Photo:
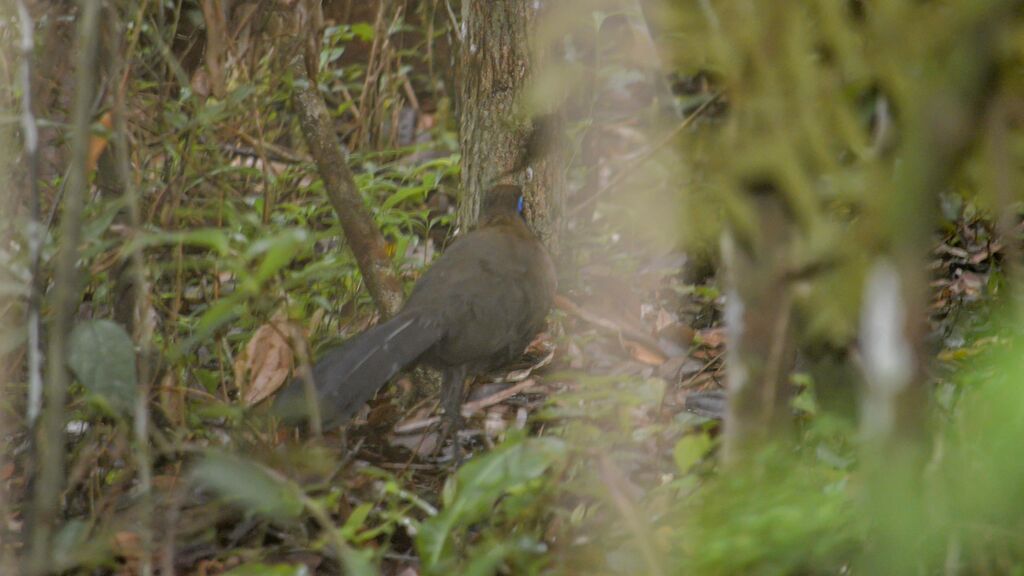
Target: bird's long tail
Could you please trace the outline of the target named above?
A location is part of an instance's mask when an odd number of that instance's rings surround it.
[[[356,336],[340,346],[328,350],[314,365],[312,373],[322,425],[326,428],[342,424],[352,417],[366,402],[398,372],[413,362],[442,337],[443,332],[438,322],[421,312],[401,314]],[[272,411],[286,422],[296,423],[308,419],[308,404],[302,379],[296,377],[276,398]]]

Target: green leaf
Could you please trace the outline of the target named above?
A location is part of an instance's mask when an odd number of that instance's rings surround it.
[[[174,352],[175,356],[187,353],[211,336],[217,329],[239,317],[244,305],[239,295],[233,294],[216,302],[205,311],[197,323],[192,335],[183,341]]]
[[[374,36],[374,29],[371,24],[364,22],[356,23],[351,25],[351,32],[362,41],[367,42],[371,41]]]
[[[478,547],[483,549],[470,560],[468,564],[461,572],[464,576],[490,576],[499,573],[499,569],[502,563],[512,552],[512,545],[505,543],[498,543],[492,546]]]
[[[358,532],[364,525],[369,514],[373,509],[373,502],[365,502],[352,511],[345,523],[341,528],[342,533],[346,540],[353,540]]]
[[[136,249],[156,246],[181,244],[189,246],[203,247],[215,251],[218,255],[225,256],[229,254],[230,248],[227,235],[222,230],[211,228],[207,229],[201,229],[184,232],[157,232],[140,235],[137,239],[131,241],[123,252],[130,253]]]
[[[196,465],[191,474],[193,481],[215,493],[226,501],[245,511],[274,520],[294,519],[299,516],[304,507],[299,489],[293,484],[285,479],[271,474],[267,469],[234,455],[215,451],[209,451]]]
[[[288,264],[309,245],[309,234],[300,229],[289,229],[270,238],[259,240],[253,243],[246,255],[250,258],[260,254],[265,254],[256,272],[256,280],[261,283],[269,278]]]
[[[389,210],[400,203],[412,198],[416,197],[420,199],[424,199],[431,188],[427,186],[412,186],[414,187],[403,188],[388,197],[382,204],[382,209]]]
[[[356,576],[376,576],[381,573],[375,566],[372,559],[373,555],[373,550],[368,548],[360,549],[348,548],[341,552],[341,556],[342,562],[345,568],[345,574]]]
[[[112,408],[124,414],[131,413],[137,380],[135,352],[132,340],[121,326],[109,320],[94,320],[78,324],[73,330],[70,338],[68,363],[75,376],[88,390],[102,399]]]
[[[686,474],[709,453],[713,445],[713,441],[707,433],[685,435],[681,438],[674,447],[673,454],[675,462],[680,473]]]
[[[225,573],[224,576],[309,576],[309,571],[305,565],[270,564],[256,563],[250,563],[235,568]]]
[[[66,565],[71,564],[78,554],[88,543],[89,525],[82,520],[72,519],[62,526],[58,532],[48,552],[57,565]]]
[[[453,532],[458,526],[466,527],[486,517],[498,500],[506,493],[523,490],[533,481],[543,476],[550,466],[562,458],[566,449],[564,443],[554,438],[535,438],[519,442],[508,442],[490,453],[472,461],[461,468],[456,475],[453,487],[446,487],[445,494],[446,507],[441,513],[423,523],[417,538],[417,547],[426,572],[435,569],[449,550]]]

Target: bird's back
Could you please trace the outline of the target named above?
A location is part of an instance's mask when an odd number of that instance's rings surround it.
[[[511,220],[493,223],[468,234],[452,245],[419,280],[405,308],[435,311],[446,330],[443,338],[424,355],[424,360],[441,365],[468,364],[479,370],[505,362],[520,354],[533,337],[542,329],[554,295],[555,281],[553,266],[544,247],[523,222]]]

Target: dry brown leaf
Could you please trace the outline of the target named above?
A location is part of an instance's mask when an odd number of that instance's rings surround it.
[[[712,348],[716,348],[725,343],[726,336],[724,327],[716,327],[698,331],[698,336],[705,347]]]
[[[663,308],[659,308],[656,315],[655,322],[655,332],[660,332],[670,326],[677,324],[678,322],[677,318]]]
[[[178,476],[165,474],[163,475],[153,475],[152,482],[153,487],[160,490],[169,491],[177,487],[180,483],[180,479]]]
[[[971,299],[979,297],[987,280],[983,275],[968,271],[962,271],[960,275],[951,282],[950,287],[951,294],[961,297]]]
[[[93,134],[90,138],[87,162],[87,172],[92,173],[96,168],[99,160],[106,148],[109,140],[106,134],[101,134],[97,135]],[[112,113],[108,111],[100,118],[99,122],[108,131],[112,129]]]
[[[968,261],[973,264],[979,264],[994,255],[1002,251],[1003,247],[1001,242],[994,242],[985,249],[971,256]]]
[[[436,451],[441,440],[439,432],[433,431],[429,431],[422,434],[394,435],[389,436],[389,443],[391,446],[404,448],[417,455],[423,457],[431,455]]]
[[[661,366],[668,358],[659,351],[655,350],[637,342],[623,339],[622,343],[633,359],[644,364],[652,366]]]
[[[138,559],[141,555],[141,539],[139,535],[133,532],[125,531],[119,531],[114,534],[113,539],[113,547],[118,555],[130,559]]]
[[[159,384],[158,389],[158,394],[159,404],[165,415],[171,423],[179,426],[184,424],[185,420],[185,408],[186,404],[184,391],[179,388],[175,371],[171,370],[164,375]]]
[[[280,315],[276,315],[269,323],[259,327],[243,351],[235,360],[234,368],[236,385],[242,390],[241,401],[246,406],[255,405],[276,392],[286,381],[294,364],[294,355],[289,340],[302,341],[302,330]]]

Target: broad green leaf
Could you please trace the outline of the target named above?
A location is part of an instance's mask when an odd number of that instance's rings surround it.
[[[534,438],[501,446],[492,452],[468,463],[459,470],[455,477],[453,487],[447,485],[444,493],[445,507],[440,514],[423,522],[417,540],[417,548],[425,567],[428,571],[436,567],[450,547],[452,532],[458,527],[464,527],[485,518],[499,498],[509,492],[523,489],[531,482],[542,476],[553,464],[564,456],[565,444],[555,438]]]
[[[374,27],[370,24],[366,22],[361,22],[352,24],[351,31],[354,35],[364,42],[368,42],[372,40],[374,36]]]
[[[110,407],[123,414],[131,413],[137,380],[135,352],[132,340],[121,326],[109,320],[94,320],[78,324],[72,331],[70,338],[68,364],[78,380],[91,392],[104,400]]]
[[[709,453],[713,445],[713,441],[707,433],[700,433],[687,435],[681,438],[674,447],[673,454],[677,468],[681,474],[686,474]]]
[[[61,527],[57,533],[49,550],[51,558],[56,566],[73,566],[76,560],[80,560],[84,549],[89,548],[89,525],[84,521],[76,519],[71,519]]]
[[[302,499],[297,487],[287,480],[273,475],[263,467],[234,455],[215,451],[208,451],[192,470],[192,479],[200,485],[212,491],[228,502],[249,513],[276,520],[292,519],[298,517],[303,509]]]

